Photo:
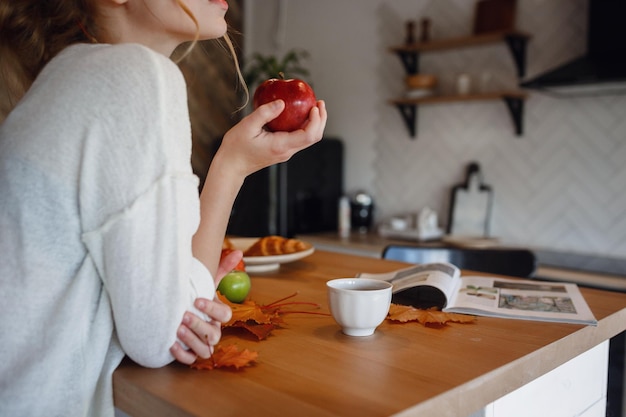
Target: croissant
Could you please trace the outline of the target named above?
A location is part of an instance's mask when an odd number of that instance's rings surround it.
[[[244,256],[264,256],[283,255],[302,251],[308,249],[309,245],[306,243],[297,239],[286,238],[274,235],[260,238],[252,245],[244,251]]]

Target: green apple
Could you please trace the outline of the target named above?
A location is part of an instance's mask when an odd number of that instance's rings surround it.
[[[240,271],[231,271],[224,276],[218,285],[217,290],[231,302],[236,303],[240,303],[244,301],[250,291],[251,285],[251,281],[249,276],[246,272]]]

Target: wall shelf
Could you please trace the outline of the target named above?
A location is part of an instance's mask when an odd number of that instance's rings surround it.
[[[513,122],[516,135],[521,136],[523,132],[523,124],[522,124],[524,104],[527,94],[522,91],[494,91],[494,92],[463,95],[436,95],[418,98],[405,98],[390,100],[390,103],[396,106],[399,110],[412,138],[415,138],[417,130],[417,110],[419,105],[437,104],[459,102],[465,102],[491,100],[503,100],[507,106]]]
[[[389,48],[398,55],[404,66],[407,74],[412,75],[419,73],[419,57],[421,53],[463,48],[501,42],[506,43],[513,58],[519,79],[524,77],[526,68],[526,48],[530,35],[520,31],[512,31],[496,32],[424,42],[418,42]],[[439,95],[417,98],[400,98],[389,101],[398,108],[411,136],[415,138],[417,131],[417,111],[418,105],[485,100],[504,100],[511,116],[516,135],[521,136],[523,132],[523,122],[522,124],[524,101],[527,96],[526,92],[513,90],[514,91],[499,91],[462,95]]]
[[[526,48],[530,35],[524,32],[518,31],[507,31],[505,32],[497,32],[468,36],[414,43],[390,48],[390,50],[398,55],[402,61],[408,74],[415,74],[419,72],[419,57],[420,53],[440,51],[450,49],[456,49],[495,43],[504,42],[507,44],[514,60],[519,78],[525,77],[526,57]]]

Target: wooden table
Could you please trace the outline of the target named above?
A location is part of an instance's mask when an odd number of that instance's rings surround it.
[[[453,324],[441,329],[428,328],[416,323],[396,324],[385,321],[372,337],[360,338],[345,337],[330,316],[286,315],[284,328],[276,330],[268,339],[260,342],[238,336],[225,336],[222,342],[258,351],[259,355],[256,365],[237,372],[220,370],[200,371],[175,363],[160,369],[147,369],[125,360],[114,374],[115,406],[133,416],[353,416],[417,415],[424,416],[466,416],[553,369],[626,329],[626,294],[582,288],[583,294],[599,322],[598,327],[501,319],[480,317],[475,325]],[[319,251],[309,257],[283,266],[279,271],[253,276],[252,300],[266,304],[298,291],[295,300],[318,302],[323,313],[328,311],[325,283],[330,278],[355,276],[359,272],[387,272],[406,265],[398,262]]]

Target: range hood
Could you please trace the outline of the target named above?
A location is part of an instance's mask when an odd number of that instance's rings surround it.
[[[614,94],[626,94],[626,26],[623,19],[626,14],[626,0],[589,0],[588,17],[587,51],[585,55],[527,81],[520,83],[520,87],[538,90],[560,96],[580,96]]]

